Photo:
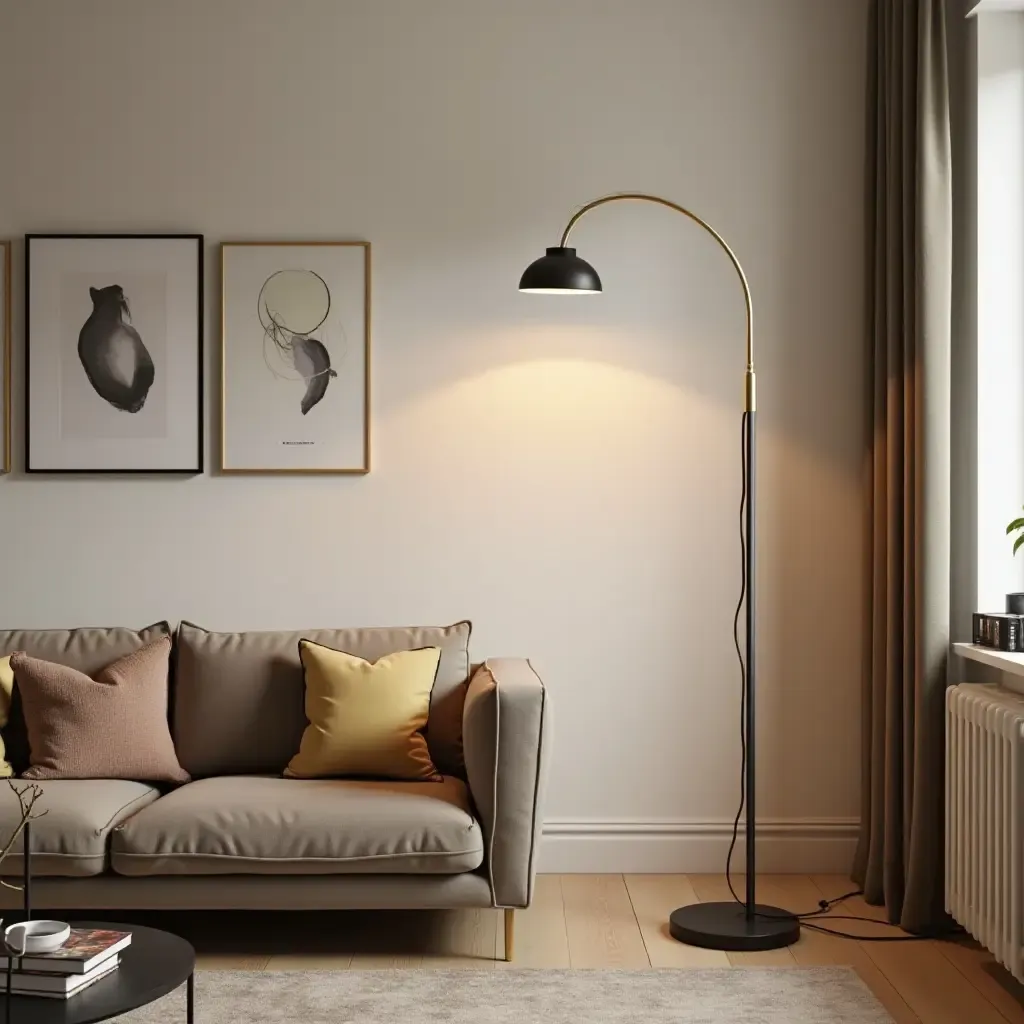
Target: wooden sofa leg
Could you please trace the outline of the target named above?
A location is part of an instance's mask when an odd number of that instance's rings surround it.
[[[511,962],[514,956],[514,938],[515,910],[507,907],[504,911],[504,961]]]

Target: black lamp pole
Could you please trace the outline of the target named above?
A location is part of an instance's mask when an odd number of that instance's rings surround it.
[[[744,787],[746,831],[746,900],[696,904],[675,910],[670,916],[670,933],[678,940],[692,945],[723,950],[755,951],[783,947],[798,941],[800,930],[798,919],[784,909],[756,904],[756,824],[755,611],[756,395],[753,350],[753,313],[749,286],[740,262],[724,238],[704,220],[686,208],[661,197],[644,193],[615,193],[588,202],[571,217],[557,247],[548,248],[545,255],[530,265],[522,275],[519,291],[546,294],[599,294],[603,288],[597,271],[566,245],[570,233],[580,218],[597,207],[616,201],[634,200],[655,203],[688,217],[712,236],[728,256],[742,284],[746,313],[746,364],[744,378],[743,469],[744,515],[745,651],[743,681],[743,735],[746,753]]]

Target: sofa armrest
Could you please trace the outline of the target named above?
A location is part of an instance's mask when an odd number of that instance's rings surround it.
[[[528,661],[521,659],[491,659],[475,672],[469,684],[463,718],[463,740],[468,783],[481,820],[487,854],[487,865],[494,903],[498,907],[528,907],[533,891],[535,855],[542,823],[541,807],[547,742],[550,732],[549,702],[542,682]]]

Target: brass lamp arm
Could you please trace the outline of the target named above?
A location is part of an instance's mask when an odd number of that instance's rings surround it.
[[[738,276],[743,290],[746,313],[746,342],[745,407],[748,412],[755,409],[755,381],[753,339],[753,311],[749,285],[744,271],[735,253],[720,233],[704,220],[688,209],[667,199],[651,194],[636,192],[622,192],[600,197],[582,206],[571,218],[562,234],[560,246],[565,247],[570,233],[579,220],[590,211],[605,204],[622,200],[644,201],[663,206],[684,215],[712,236],[728,257]]]

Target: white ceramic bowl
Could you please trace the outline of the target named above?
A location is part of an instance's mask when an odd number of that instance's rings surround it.
[[[4,937],[9,949],[20,955],[46,953],[53,952],[61,948],[67,941],[70,935],[70,926],[64,922],[49,920],[35,920],[12,925],[4,930]]]

